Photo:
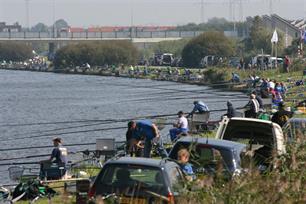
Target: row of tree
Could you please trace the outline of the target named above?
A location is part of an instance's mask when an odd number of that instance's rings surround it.
[[[87,63],[94,66],[112,65],[127,64],[135,64],[138,58],[138,50],[134,47],[132,43],[127,41],[102,41],[104,42],[94,43],[93,42],[87,43],[71,44],[61,48],[56,53],[54,60],[54,65],[57,69],[68,67],[82,66]]]
[[[23,61],[28,59],[32,57],[33,55],[31,46],[28,45],[24,43],[8,42],[1,42],[0,45],[0,62],[1,60],[10,61]]]

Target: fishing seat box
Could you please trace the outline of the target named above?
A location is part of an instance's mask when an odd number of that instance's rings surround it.
[[[197,130],[201,129],[201,126],[206,124],[209,120],[210,114],[210,112],[207,112],[203,113],[197,113],[193,114],[190,123],[191,121],[191,125],[190,125],[192,133],[194,131],[199,131]]]
[[[104,155],[102,156],[110,157],[114,155],[115,153],[115,139],[113,138],[104,138],[102,139],[96,139],[96,154],[99,156]]]
[[[45,176],[46,179],[47,177],[47,180],[56,180],[60,179],[64,176],[66,172],[66,168],[65,163],[59,163],[61,164],[55,163],[44,163],[42,168]]]

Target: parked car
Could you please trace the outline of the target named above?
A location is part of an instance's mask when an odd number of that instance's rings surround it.
[[[238,57],[231,57],[229,60],[228,65],[231,67],[236,68],[240,66],[240,58]]]
[[[212,174],[216,172],[217,163],[220,158],[223,165],[223,169],[227,175],[239,174],[241,171],[240,158],[240,154],[246,149],[246,145],[239,143],[230,141],[214,139],[210,138],[194,137],[187,136],[179,139],[174,145],[169,154],[169,158],[176,160],[178,151],[183,148],[185,148],[191,153],[190,161],[193,165],[196,172],[198,168],[201,169],[208,173]]]
[[[283,131],[285,136],[288,143],[291,143],[296,141],[299,140],[302,142],[306,142],[306,118],[290,118],[287,122],[283,127]]]
[[[89,193],[89,197],[115,195],[121,200],[117,203],[174,203],[179,189],[181,189],[185,182],[184,175],[177,163],[174,162],[167,159],[152,159],[144,158],[123,157],[112,159],[105,163],[102,169],[96,178],[92,187]]]
[[[169,53],[164,53],[163,55],[162,53],[161,60],[161,65],[170,66],[172,65],[174,59],[173,54]]]
[[[278,155],[286,153],[285,140],[281,127],[277,124],[270,121],[248,118],[237,118],[239,117],[229,118],[225,117],[221,122],[216,134],[216,138],[219,139],[234,141],[248,145],[248,149],[253,152],[254,157],[255,161],[258,165],[269,167],[272,156],[273,151]]]

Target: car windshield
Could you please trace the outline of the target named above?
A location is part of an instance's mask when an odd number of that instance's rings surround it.
[[[98,177],[96,182],[97,186],[97,194],[102,195],[114,193],[127,195],[132,193],[133,194],[137,193],[138,196],[142,196],[148,192],[153,192],[162,195],[167,195],[167,189],[165,185],[165,180],[163,176],[162,171],[158,168],[151,167],[138,165],[107,165]]]

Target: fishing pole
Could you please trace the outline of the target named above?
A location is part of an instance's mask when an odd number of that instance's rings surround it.
[[[44,157],[52,155],[50,154],[44,154],[40,155],[33,155],[20,157],[10,158],[0,159],[0,162],[5,161],[15,160],[24,159],[35,158],[40,157]],[[1,162],[0,164],[1,166]]]
[[[57,135],[64,135],[68,134],[83,133],[93,132],[102,131],[106,131],[113,130],[126,129],[126,126],[123,126],[121,127],[103,128],[88,130],[73,131],[69,132],[58,133],[55,134]],[[26,139],[31,138],[36,138],[52,136],[56,135],[53,133],[51,134],[52,133],[48,134],[39,135],[29,136],[17,138],[13,138],[5,140],[5,141],[18,140]],[[177,113],[175,114],[170,114],[158,115],[158,117],[175,116],[177,115]],[[216,112],[227,111],[227,109],[218,109],[214,110],[209,111],[211,112]],[[149,118],[157,118],[156,116],[152,116],[150,117],[146,117]]]
[[[156,115],[138,116],[133,118],[119,119],[102,119],[104,120],[96,119],[81,120],[71,121],[64,121],[46,122],[31,123],[11,124],[4,124],[0,125],[0,127],[22,126],[26,126],[43,125],[51,125],[60,124],[73,123],[77,123],[100,122],[125,122],[129,120],[134,120],[144,118],[156,118],[172,116],[177,115],[175,114],[159,114],[161,115]]]
[[[14,134],[13,137],[23,135],[28,135],[32,134],[41,133],[51,132],[63,130],[70,129],[86,127],[99,125],[106,124],[107,124],[119,122],[121,121],[110,121],[112,120],[109,121],[101,122],[93,124],[89,124],[83,125],[73,126],[60,128],[44,130],[41,130],[29,132],[18,134]]]
[[[25,147],[9,148],[0,149],[0,152],[5,151],[15,151],[19,150],[34,149],[52,148],[55,146],[51,145],[45,145],[43,146],[35,146]],[[96,142],[91,142],[87,143],[81,143],[67,144],[63,145],[66,147],[81,146],[97,145],[96,144]],[[124,141],[115,141],[115,144],[120,144],[126,142]]]
[[[125,126],[123,127],[117,127],[107,128],[103,128],[88,130],[73,131],[69,132],[57,133],[55,134],[58,135],[63,135],[79,133],[86,133],[91,132],[104,131],[115,130],[124,129],[128,128]],[[52,133],[48,134],[47,134],[31,136],[16,138],[11,138],[4,141],[19,140],[33,138],[48,137],[56,135],[54,134],[55,133],[50,134]]]
[[[40,164],[40,162],[35,162],[31,161],[33,162],[15,162],[5,163],[1,163],[0,166],[6,166],[15,165],[19,165],[34,164]]]

